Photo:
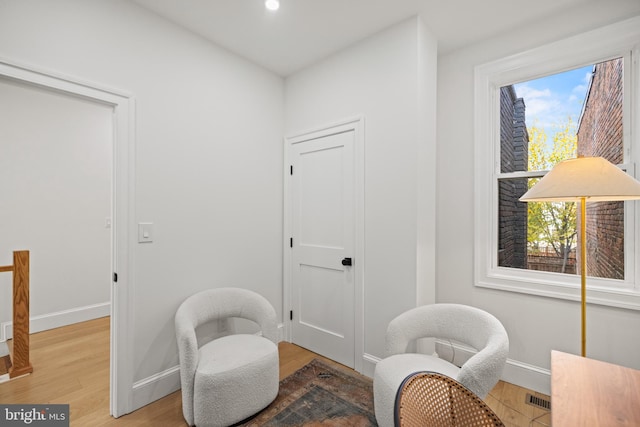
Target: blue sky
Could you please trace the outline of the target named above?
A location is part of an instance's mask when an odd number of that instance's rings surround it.
[[[593,66],[589,66],[513,85],[518,97],[523,97],[526,107],[526,122],[528,127],[536,124],[544,128],[548,138],[547,142],[551,143],[555,130],[555,125],[566,122],[568,116],[570,115],[575,125],[578,122]]]

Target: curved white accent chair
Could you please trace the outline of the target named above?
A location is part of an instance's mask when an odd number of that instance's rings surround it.
[[[190,426],[229,426],[252,416],[270,404],[278,394],[279,384],[279,359],[277,343],[277,318],[273,306],[262,296],[252,291],[238,288],[219,288],[199,292],[186,299],[180,306],[175,315],[175,327],[179,353],[183,416]],[[233,334],[214,339],[200,347],[196,333],[197,328],[210,322],[224,322],[230,318],[241,318],[253,321],[261,328],[262,336],[255,334]]]
[[[380,427],[394,427],[394,406],[397,393],[404,379],[410,374],[421,371],[429,371],[443,374],[456,380],[483,399],[498,382],[507,359],[509,346],[507,333],[500,321],[492,315],[480,309],[460,304],[435,304],[416,307],[398,316],[390,322],[385,337],[386,357],[377,363],[374,374],[374,406],[376,419]],[[450,340],[473,347],[477,352],[460,367],[443,359],[428,354],[407,353],[410,344],[421,338],[436,338]]]

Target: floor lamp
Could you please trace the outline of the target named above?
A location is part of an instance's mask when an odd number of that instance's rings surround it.
[[[581,346],[582,356],[586,357],[586,202],[609,201],[619,201],[640,199],[640,183],[629,175],[602,157],[578,157],[560,162],[537,183],[518,200],[526,202],[580,202],[581,220],[580,233],[581,299],[581,323],[582,335]]]

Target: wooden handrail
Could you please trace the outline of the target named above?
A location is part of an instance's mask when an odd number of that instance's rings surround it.
[[[0,272],[13,272],[13,350],[12,365],[9,371],[9,377],[13,378],[34,372],[29,360],[29,272],[30,265],[29,256],[29,251],[13,251],[13,266],[8,266],[0,267]]]

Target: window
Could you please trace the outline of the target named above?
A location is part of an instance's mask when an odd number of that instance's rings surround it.
[[[522,203],[518,199],[559,161],[579,155],[604,157],[633,175],[640,156],[639,124],[640,92],[632,82],[640,82],[637,61],[640,42],[640,17],[507,58],[477,67],[475,82],[475,146],[476,150],[475,211],[475,282],[476,286],[569,299],[579,299],[579,269],[576,265],[577,225],[581,219],[574,203]],[[640,255],[640,215],[639,202],[588,203],[587,222],[587,246],[588,300],[592,302],[640,310]],[[540,82],[549,85],[572,76],[585,79],[576,86],[580,91],[563,104],[562,114],[550,122],[547,116],[552,104],[540,109]]]
[[[615,164],[624,164],[623,112],[623,57],[614,59],[526,82],[500,87],[500,142],[499,146],[500,172],[498,176],[498,266],[572,274],[580,273],[576,262],[578,246],[578,217],[575,203],[522,203],[517,199],[559,162],[579,155],[603,157]],[[620,202],[606,203],[589,203],[587,219],[587,257],[588,275],[624,281],[625,275],[624,203]],[[527,178],[518,177],[519,172],[531,172]]]

